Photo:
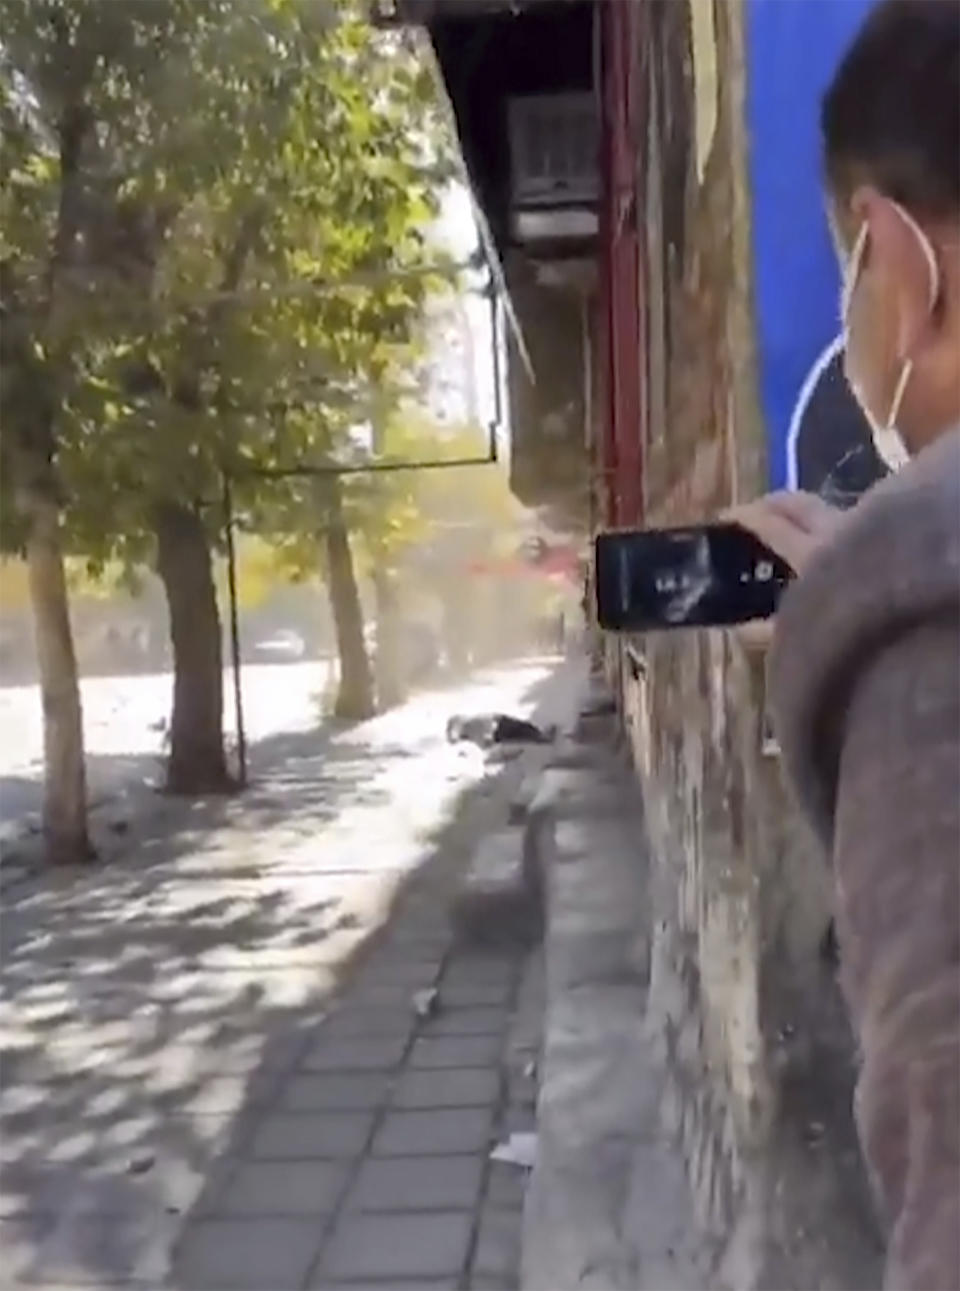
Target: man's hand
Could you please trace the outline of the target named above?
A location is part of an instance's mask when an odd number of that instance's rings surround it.
[[[724,519],[739,525],[753,534],[790,565],[797,575],[801,575],[813,554],[833,536],[846,513],[833,508],[816,495],[802,492],[783,491],[774,493],[725,512]]]
[[[723,518],[751,532],[786,562],[800,576],[817,549],[832,537],[845,513],[830,506],[819,497],[809,493],[785,491],[771,494],[726,512]],[[761,653],[767,651],[773,642],[774,620],[763,620],[743,624],[737,630],[738,639],[747,651]]]

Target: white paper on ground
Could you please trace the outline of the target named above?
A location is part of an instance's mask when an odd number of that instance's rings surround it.
[[[537,1134],[533,1132],[516,1132],[510,1134],[508,1139],[496,1145],[491,1153],[491,1160],[504,1163],[516,1165],[522,1168],[531,1169],[535,1166],[537,1151]]]

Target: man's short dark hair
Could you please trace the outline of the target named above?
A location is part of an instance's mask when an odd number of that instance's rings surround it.
[[[848,199],[858,184],[868,183],[909,209],[932,218],[950,218],[960,213],[960,3],[956,0],[883,0],[870,14],[842,62],[823,100],[821,118],[828,185],[841,200]]]

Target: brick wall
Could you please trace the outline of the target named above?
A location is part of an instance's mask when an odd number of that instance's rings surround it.
[[[860,1205],[863,1189],[850,1126],[851,1045],[829,967],[818,952],[829,914],[829,877],[786,801],[776,757],[763,753],[763,663],[748,658],[729,634],[716,632],[607,643],[609,670],[621,696],[627,740],[644,788],[654,876],[655,928],[651,949],[650,1025],[672,1074],[666,1114],[684,1145],[701,1219],[723,1239],[723,1279],[735,1286],[801,1285],[798,1276],[820,1278],[824,1269],[869,1266],[870,1237],[865,1226],[851,1244],[833,1214],[844,1190]],[[711,516],[730,502],[762,492],[766,477],[764,433],[757,402],[751,300],[749,204],[744,117],[744,12],[741,0],[646,0],[636,35],[639,84],[638,198],[644,308],[644,502],[648,524]],[[801,1145],[806,1121],[828,1128],[847,1172],[814,1184]],[[799,1214],[819,1205],[825,1235],[815,1258],[801,1240]],[[822,1088],[806,1102],[795,1094],[812,1068],[824,1071]]]

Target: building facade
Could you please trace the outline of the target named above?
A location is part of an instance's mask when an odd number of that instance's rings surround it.
[[[597,529],[696,521],[785,483],[821,488],[862,451],[860,419],[835,371],[838,283],[819,192],[817,99],[872,0],[381,0],[430,32],[454,111],[464,158],[511,307],[509,346],[513,486],[520,498],[587,543]],[[753,1274],[735,1281],[774,1286],[791,1223],[790,1200],[813,1167],[837,1220],[822,1241],[857,1248],[862,1269],[875,1238],[865,1218],[851,1239],[851,1212],[868,1214],[848,1110],[855,1061],[828,954],[830,876],[789,806],[766,721],[763,661],[746,655],[730,633],[685,632],[603,641],[603,659],[618,703],[625,743],[643,787],[655,903],[648,1020],[672,1075],[666,1113],[685,1150],[701,1220]],[[804,1140],[804,1119],[826,1127],[834,1148],[827,1173],[793,1147]],[[877,475],[868,461],[857,477],[862,488]],[[819,1088],[812,1110],[796,1091]],[[823,434],[842,420],[846,438]]]

